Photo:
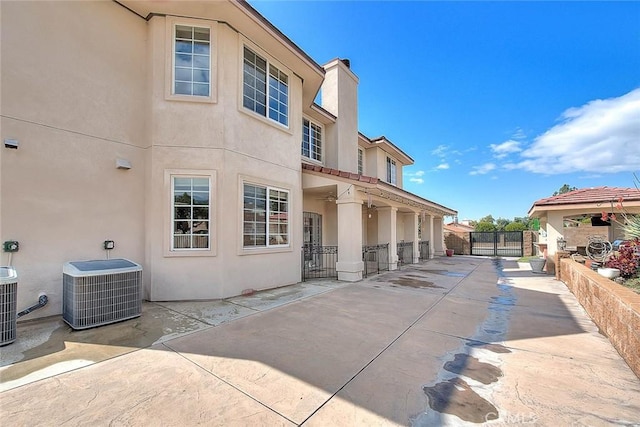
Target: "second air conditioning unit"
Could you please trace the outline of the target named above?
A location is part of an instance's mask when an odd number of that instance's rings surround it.
[[[142,267],[134,262],[124,259],[110,259],[108,260],[76,261],[65,263],[63,269],[63,319],[74,329],[85,329],[129,319],[140,316],[142,311]]]

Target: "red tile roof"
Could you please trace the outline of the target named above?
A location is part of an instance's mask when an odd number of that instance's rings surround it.
[[[378,178],[363,175],[346,171],[341,171],[337,169],[329,168],[322,166],[302,163],[302,170],[308,170],[313,171],[349,179],[367,183],[376,184],[379,182]]]
[[[555,196],[541,199],[534,202],[533,206],[546,206],[572,204],[585,204],[607,202],[612,202],[616,203],[621,196],[623,200],[632,201],[640,201],[640,189],[634,188],[608,187],[604,186],[602,187],[579,189]]]
[[[459,223],[449,223],[444,225],[444,229],[447,231],[456,232],[468,232],[475,231],[474,227]]]
[[[340,170],[312,164],[302,163],[302,171],[306,170],[344,178],[360,182],[373,184],[380,186],[377,188],[385,187],[394,192],[399,193],[403,193],[410,197],[423,203],[427,203],[431,205],[442,209],[447,212],[443,215],[454,215],[458,213],[455,210],[448,208],[443,205],[434,202],[388,183],[377,178]]]

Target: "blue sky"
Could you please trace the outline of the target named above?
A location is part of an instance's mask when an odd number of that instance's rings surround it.
[[[459,219],[477,219],[486,215],[508,218],[525,215],[535,200],[549,196],[565,183],[580,188],[599,186],[634,187],[633,171],[640,175],[640,2],[564,2],[302,1],[251,0],[253,6],[321,65],[337,57],[350,59],[352,69],[359,78],[359,130],[369,137],[386,136],[413,158],[416,164],[404,168],[405,189],[459,211]]]

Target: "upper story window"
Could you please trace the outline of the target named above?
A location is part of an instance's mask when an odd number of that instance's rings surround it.
[[[306,119],[303,119],[303,130],[302,151],[302,155],[307,158],[321,162],[322,160],[322,128],[314,123]]]
[[[397,184],[396,175],[396,161],[389,157],[387,157],[387,182],[391,184],[396,185]]]
[[[358,149],[358,174],[362,175],[363,173],[363,151],[362,149]]]
[[[289,99],[288,76],[249,48],[244,47],[243,76],[243,106],[248,109],[277,122],[288,127],[288,109]]]
[[[173,94],[208,97],[212,94],[210,85],[211,77],[211,32],[210,28],[181,25],[175,25],[174,29],[174,56],[173,79]]]
[[[211,199],[210,194],[211,185],[209,177],[172,176],[172,225],[173,231],[171,250],[206,249],[210,248]]]
[[[289,191],[271,187],[245,183],[243,187],[243,248],[251,248],[283,246],[289,246]]]

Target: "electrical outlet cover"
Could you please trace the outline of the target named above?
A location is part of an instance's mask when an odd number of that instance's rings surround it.
[[[19,242],[17,241],[5,241],[3,244],[3,250],[6,252],[17,252],[19,249]]]

